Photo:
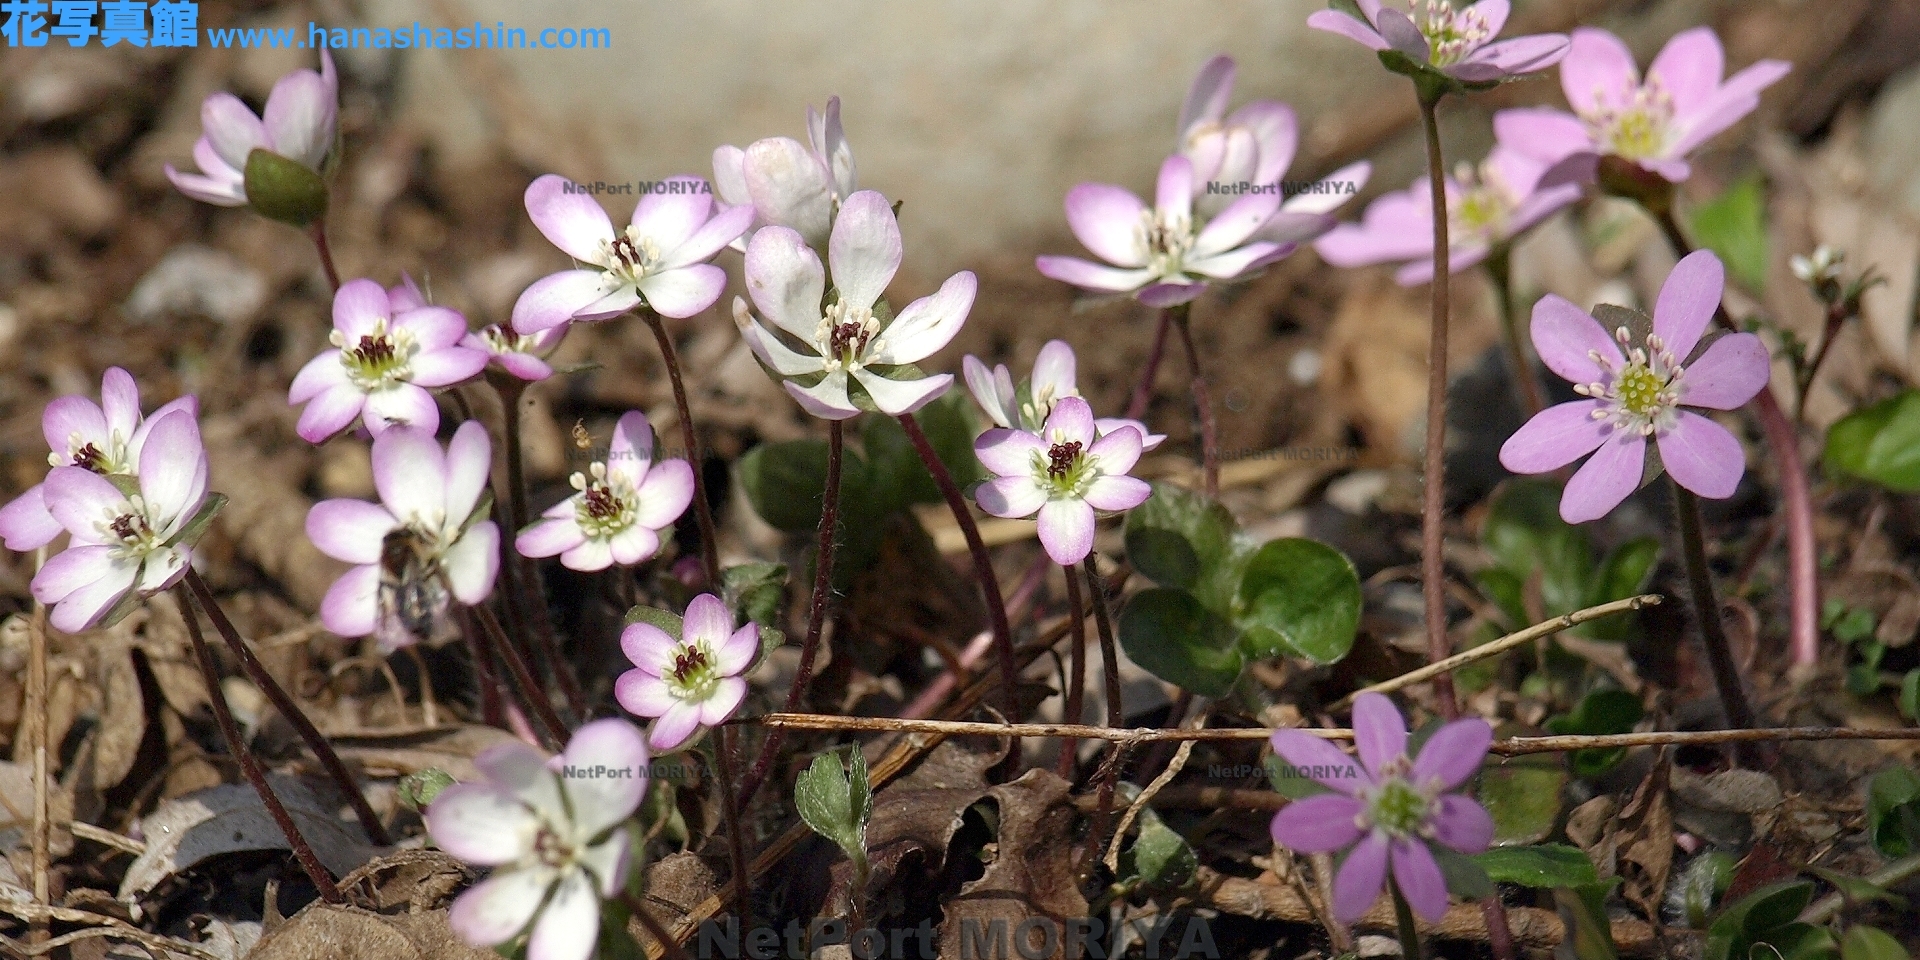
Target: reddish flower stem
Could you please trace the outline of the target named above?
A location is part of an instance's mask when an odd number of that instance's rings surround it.
[[[1173,322],[1180,335],[1190,374],[1190,388],[1200,426],[1205,495],[1210,499],[1217,497],[1219,485],[1219,466],[1216,421],[1211,407],[1209,391],[1191,335],[1188,304],[1173,309]]]
[[[1002,686],[1002,712],[1012,722],[1018,722],[1017,669],[1010,625],[1003,599],[987,548],[961,492],[914,416],[910,413],[897,417],[924,464],[932,475],[967,542],[979,584],[988,609]]]
[[[198,664],[208,689],[208,700],[222,734],[245,776],[287,841],[296,860],[314,884],[321,898],[329,904],[342,904],[344,898],[327,870],[322,864],[269,784],[263,770],[243,739],[222,690],[218,670],[200,627],[193,600],[193,591],[184,585],[176,585],[175,590]]]
[[[701,551],[710,589],[719,590],[722,584],[720,562],[718,557],[716,528],[707,494],[702,460],[698,452],[698,438],[675,347],[660,315],[655,310],[643,308],[640,313],[652,331],[668,372],[679,418],[683,442],[694,479],[694,503],[701,540]]]
[[[828,467],[815,561],[816,570],[810,605],[808,631],[802,646],[799,663],[784,708],[788,713],[797,710],[810,683],[832,588],[831,577],[838,519],[844,443],[843,421],[833,419],[829,424],[829,448]],[[739,793],[738,808],[746,810],[769,772],[783,740],[784,732],[776,727],[769,734]]]
[[[1178,308],[1162,308],[1159,313],[1153,342],[1145,367],[1132,395],[1125,415],[1127,419],[1140,420],[1144,417],[1149,405],[1158,368],[1162,360],[1169,331],[1172,324],[1172,311]]]
[[[252,682],[264,693],[275,708],[292,726],[351,805],[370,842],[384,847],[392,842],[381,821],[337,754],[298,705],[257,658],[224,613],[208,586],[196,571],[189,567],[184,578],[185,589],[195,597]],[[183,617],[191,622],[192,612],[183,609]]]
[[[1422,581],[1429,663],[1442,661],[1451,653],[1446,610],[1444,548],[1445,458],[1450,262],[1446,186],[1436,110],[1440,95],[1422,89],[1419,98],[1427,149],[1433,225],[1433,278],[1431,284],[1431,326],[1424,457],[1421,577]],[[1444,719],[1452,720],[1458,713],[1451,676],[1442,675],[1431,681],[1434,693]]]
[[[465,607],[470,618],[477,622],[490,644],[499,654],[506,665],[523,700],[541,725],[549,741],[549,747],[555,752],[563,750],[568,740],[568,732],[523,655],[507,636],[492,612],[485,606]]]
[[[1085,618],[1087,614],[1078,572],[1069,566],[1063,568],[1071,613],[1070,625],[1071,651],[1063,718],[1066,723],[1078,724],[1083,722],[1086,648]],[[1077,758],[1077,738],[1063,739],[1057,772],[1062,778],[1071,781]]]
[[[308,229],[308,234],[316,249],[319,259],[332,292],[337,293],[341,285],[339,275],[335,266],[327,236],[324,220],[316,220]]]

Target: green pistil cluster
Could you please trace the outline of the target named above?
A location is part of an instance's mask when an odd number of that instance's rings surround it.
[[[875,346],[879,325],[871,310],[836,301],[825,309],[823,318],[815,334],[816,348],[822,357],[828,370],[843,369],[850,371],[860,368],[870,346]]]
[[[136,495],[129,498],[124,512],[115,511],[97,528],[106,536],[118,542],[113,547],[113,556],[117,559],[134,559],[143,557],[159,548],[161,544],[148,521],[146,507],[142,497]]]
[[[1098,473],[1091,465],[1079,441],[1054,442],[1043,459],[1036,451],[1034,461],[1035,474],[1052,499],[1079,499]]]
[[[1636,89],[1628,102],[1616,108],[1602,107],[1598,112],[1586,118],[1594,139],[1611,153],[1630,160],[1641,160],[1659,156],[1665,148],[1667,133],[1673,114],[1672,97],[1661,88],[1657,80],[1650,78],[1646,84]]]
[[[349,345],[343,333],[335,329],[329,340],[342,351],[341,362],[350,379],[362,389],[373,390],[407,378],[410,374],[409,362],[415,351],[414,337],[409,330],[389,329],[388,320],[381,317],[370,331]]]
[[[1453,65],[1475,50],[1492,36],[1482,15],[1471,7],[1455,11],[1450,0],[1414,0],[1412,7],[1416,19],[1431,48],[1431,66],[1443,67]]]
[[[1450,233],[1455,244],[1464,238],[1479,237],[1490,243],[1500,238],[1512,206],[1507,189],[1487,169],[1477,173],[1469,166],[1462,164],[1455,170],[1455,179],[1460,185],[1460,194],[1449,207]]]
[[[68,457],[63,460],[58,453],[48,453],[49,466],[77,466],[102,475],[131,472],[132,464],[128,462],[127,439],[116,430],[107,439],[107,450],[102,450],[91,441],[84,441],[78,432],[71,433],[68,440]]]
[[[1143,211],[1141,225],[1137,228],[1141,244],[1148,254],[1148,265],[1157,277],[1168,278],[1182,275],[1184,271],[1184,259],[1191,249],[1195,240],[1192,221],[1189,216],[1163,216],[1156,210]]]
[[[676,654],[669,675],[665,677],[671,692],[679,699],[686,701],[696,701],[703,700],[712,693],[721,678],[714,668],[714,659],[703,641],[685,644]]]
[[[1614,334],[1628,362],[1616,370],[1611,360],[1592,350],[1588,357],[1612,376],[1608,381],[1574,385],[1575,392],[1604,402],[1592,414],[1592,419],[1610,421],[1616,428],[1650,436],[1671,428],[1674,423],[1684,371],[1677,358],[1657,334],[1647,335],[1645,348],[1630,347],[1630,331],[1621,326]]]
[[[1371,826],[1384,830],[1396,839],[1421,835],[1432,815],[1435,799],[1397,776],[1384,780],[1377,788],[1364,798],[1365,810],[1363,815]]]
[[[576,505],[576,523],[587,537],[597,539],[609,538],[628,529],[633,524],[634,492],[623,475],[609,475],[605,462],[594,462],[589,469],[589,474],[574,473],[570,478],[570,485],[583,493]]]

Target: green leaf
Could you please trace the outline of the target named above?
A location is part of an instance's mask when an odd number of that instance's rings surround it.
[[[1448,891],[1467,899],[1486,899],[1494,896],[1498,893],[1493,879],[1477,858],[1464,855],[1438,845],[1430,849],[1441,871]]]
[[[1496,604],[1507,619],[1506,628],[1513,630],[1521,629],[1528,625],[1524,598],[1525,584],[1519,575],[1500,567],[1490,567],[1475,574],[1475,578],[1488,598]]]
[[[1811,900],[1814,888],[1812,882],[1796,880],[1778,883],[1761,888],[1726,908],[1709,928],[1706,955],[1709,960],[1746,960],[1753,945],[1771,942],[1771,937],[1779,933],[1785,941],[1797,941],[1801,934],[1796,930],[1781,929],[1791,926],[1804,926],[1793,922]]]
[[[1547,616],[1561,616],[1584,607],[1594,577],[1594,549],[1585,531],[1567,523],[1559,516],[1560,486],[1546,479],[1522,478],[1506,481],[1493,498],[1481,539],[1498,566],[1525,584],[1537,571],[1541,578],[1541,599]]]
[[[1173,890],[1183,886],[1191,879],[1198,866],[1197,857],[1183,836],[1172,829],[1150,808],[1143,808],[1138,821],[1138,834],[1133,844],[1122,855],[1122,876],[1135,878],[1140,888],[1149,891]]]
[[[1898,702],[1899,711],[1910,719],[1920,719],[1920,667],[1907,672],[1902,680]]]
[[[1720,851],[1708,851],[1688,863],[1669,895],[1670,901],[1676,900],[1687,921],[1687,925],[1696,929],[1705,927],[1716,901],[1729,887],[1737,862],[1731,855]]]
[[[875,486],[882,488],[889,503],[907,504],[943,502],[943,494],[900,423],[892,417],[868,417],[862,428],[862,448],[871,467]],[[975,430],[965,393],[949,392],[913,414],[933,449],[959,488],[964,489],[986,476],[972,449]]]
[[[1133,661],[1156,676],[1200,696],[1221,697],[1230,693],[1245,664],[1231,623],[1206,608],[1192,593],[1181,589],[1151,588],[1134,595],[1127,603],[1119,619],[1119,642]]]
[[[681,636],[683,628],[683,617],[670,611],[644,606],[633,606],[624,616],[622,624],[647,623],[661,630],[676,639]]]
[[[1908,825],[1910,821],[1920,822],[1920,775],[1905,767],[1895,766],[1877,773],[1870,782],[1867,806],[1868,835],[1875,847],[1886,857],[1894,859],[1905,857],[1920,845],[1920,833]]]
[[[1535,846],[1493,848],[1472,858],[1496,882],[1512,883],[1534,888],[1575,887],[1600,882],[1593,864],[1584,852],[1577,848],[1560,844],[1543,844]]]
[[[1832,933],[1827,928],[1803,923],[1790,923],[1775,928],[1767,933],[1757,944],[1771,949],[1761,954],[1766,957],[1778,956],[1781,960],[1837,960],[1837,944]],[[1756,951],[1750,947],[1749,956]]]
[[[1645,591],[1660,554],[1660,541],[1652,536],[1623,542],[1606,557],[1585,606],[1594,606],[1638,595]],[[1633,638],[1636,622],[1633,616],[1615,615],[1584,623],[1573,629],[1576,634],[1599,640],[1624,641]]]
[[[822,440],[803,439],[756,446],[743,455],[738,464],[738,475],[745,493],[756,514],[776,528],[789,533],[800,533],[817,529],[821,519],[828,464],[828,444]],[[843,460],[843,488],[845,484],[845,465]]]
[[[1544,838],[1552,832],[1562,806],[1562,793],[1569,776],[1556,759],[1543,754],[1520,758],[1483,769],[1476,796],[1495,823],[1494,845],[1531,844]]]
[[[1824,462],[1830,470],[1869,481],[1899,492],[1920,492],[1920,391],[1908,390],[1900,395],[1849,415],[1834,424],[1828,431]]]
[[[1571,714],[1550,718],[1545,725],[1549,732],[1560,735],[1599,735],[1628,733],[1644,717],[1644,709],[1639,697],[1618,689],[1602,689],[1589,692]],[[1626,754],[1625,748],[1576,750],[1571,754],[1570,765],[1575,776],[1588,779],[1599,776],[1617,764]]]
[[[1856,607],[1846,607],[1832,622],[1829,628],[1836,638],[1845,643],[1852,644],[1874,636],[1876,627],[1876,617],[1871,609]]]
[[[860,783],[858,789],[850,783],[847,770],[838,753],[831,752],[818,755],[809,767],[797,777],[795,791],[796,808],[810,829],[840,846],[851,857],[863,856],[866,774],[863,760],[855,760],[855,777]]]
[[[1841,947],[1841,960],[1910,960],[1910,955],[1896,938],[1876,928],[1862,925],[1855,925],[1848,930]]]
[[[402,778],[397,785],[398,800],[404,806],[417,812],[425,810],[443,789],[454,784],[454,778],[446,771],[436,767],[426,767]]]
[[[1718,197],[1695,208],[1689,217],[1692,235],[1699,245],[1713,250],[1726,264],[1735,279],[1755,294],[1765,291],[1769,260],[1764,183],[1758,174],[1747,177],[1731,186]]]
[[[1617,877],[1605,881],[1572,888],[1555,888],[1554,895],[1557,907],[1570,933],[1566,943],[1574,960],[1618,960],[1611,934],[1611,926],[1605,907],[1605,901],[1611,888],[1620,881]]]
[[[788,569],[783,563],[751,562],[723,569],[721,576],[722,593],[729,607],[747,619],[771,628],[780,622],[780,604],[788,578]]]
[[[1226,508],[1196,492],[1171,484],[1155,482],[1149,499],[1128,513],[1124,529],[1128,561],[1140,572],[1158,585],[1192,590],[1212,611],[1225,615],[1231,612],[1231,601],[1237,586],[1225,573],[1234,564],[1236,523]]]
[[[1819,867],[1809,867],[1808,870],[1834,886],[1845,898],[1855,904],[1860,904],[1884,900],[1902,909],[1908,904],[1906,898],[1866,879]]]
[[[1268,542],[1253,553],[1243,569],[1238,592],[1236,624],[1245,632],[1240,643],[1250,658],[1261,659],[1291,654],[1322,664],[1337,662],[1350,651],[1358,625],[1362,601],[1359,577],[1349,557],[1330,546],[1304,538],[1287,538]]]
[[[196,513],[165,543],[169,546],[183,543],[193,547],[204,535],[215,517],[228,502],[228,498],[218,493],[210,493],[205,497]]]
[[[271,219],[297,227],[303,228],[325,217],[328,205],[327,184],[317,172],[296,161],[257,147],[248,154],[243,175],[243,185],[249,203],[256,212]]]

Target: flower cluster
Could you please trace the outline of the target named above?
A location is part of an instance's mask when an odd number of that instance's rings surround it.
[[[1147,482],[1127,475],[1142,454],[1143,434],[1137,426],[1127,425],[1099,434],[1089,404],[1076,396],[1057,400],[1038,432],[1007,428],[989,429],[975,441],[976,456],[996,477],[977,489],[976,496],[981,508],[998,517],[1020,518],[1038,515],[1038,534],[1049,558],[1062,565],[1078,564],[1092,552],[1097,511],[1120,512],[1140,505],[1152,494]]]
[[[1070,345],[1060,340],[1050,340],[1042,347],[1036,357],[1031,377],[1016,387],[1006,365],[997,365],[990,370],[974,355],[963,357],[963,370],[970,391],[983,412],[998,427],[1039,433],[1059,401],[1068,398],[1083,398],[1076,386],[1077,359]],[[1143,451],[1152,450],[1165,440],[1165,435],[1150,434],[1143,423],[1125,418],[1097,418],[1094,423],[1098,433],[1104,435],[1129,426],[1141,434]]]

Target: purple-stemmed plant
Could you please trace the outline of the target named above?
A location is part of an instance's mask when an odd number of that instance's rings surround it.
[[[1409,756],[1407,723],[1390,699],[1379,693],[1361,693],[1354,699],[1353,722],[1359,763],[1324,739],[1300,730],[1278,730],[1271,738],[1273,749],[1286,762],[1285,775],[1307,777],[1335,791],[1293,801],[1275,816],[1271,829],[1276,846],[1306,853],[1348,850],[1334,879],[1332,908],[1336,919],[1350,925],[1372,908],[1385,884],[1395,904],[1404,957],[1419,958],[1421,947],[1408,910],[1433,923],[1448,911],[1449,889],[1434,852],[1439,848],[1469,855],[1487,850],[1495,829],[1490,815],[1476,800],[1458,791],[1478,772],[1492,741],[1492,728],[1478,717],[1451,720],[1432,733],[1416,756]]]
[[[1731,726],[1750,729],[1755,721],[1724,633],[1704,550],[1704,536],[1696,495],[1720,500],[1732,495],[1745,469],[1745,453],[1738,439],[1714,421],[1687,409],[1734,410],[1765,390],[1771,374],[1768,350],[1757,335],[1745,332],[1706,338],[1724,289],[1724,267],[1712,251],[1698,251],[1680,260],[1662,287],[1650,324],[1630,311],[1608,312],[1613,331],[1566,300],[1550,295],[1536,304],[1532,324],[1533,343],[1548,368],[1572,383],[1586,399],[1558,405],[1538,414],[1504,443],[1501,464],[1518,473],[1549,473],[1592,453],[1566,486],[1559,511],[1570,524],[1602,518],[1661,469],[1668,475],[1692,594],[1719,692]]]

